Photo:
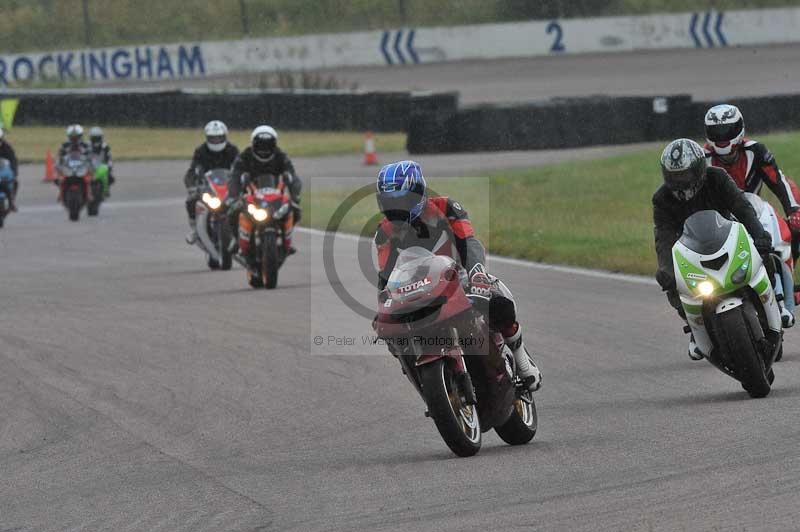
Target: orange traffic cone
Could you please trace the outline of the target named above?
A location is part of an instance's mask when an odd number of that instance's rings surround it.
[[[378,165],[378,160],[376,150],[375,138],[372,132],[367,132],[365,136],[364,153],[364,165]]]
[[[45,163],[45,174],[42,182],[51,182],[56,181],[57,177],[55,171],[55,166],[53,157],[50,150],[47,150],[46,154]]]

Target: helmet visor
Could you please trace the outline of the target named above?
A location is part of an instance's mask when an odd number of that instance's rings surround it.
[[[275,150],[276,146],[276,141],[274,137],[268,136],[263,137],[256,137],[253,142],[252,145],[253,152],[258,156],[263,158],[267,158],[271,156]]]
[[[724,124],[706,125],[706,138],[713,142],[730,142],[741,134],[743,130],[743,121],[740,120],[732,124]]]
[[[210,135],[212,136],[207,136],[206,139],[209,144],[219,145],[220,144],[224,144],[226,141],[226,137],[223,135]]]
[[[404,191],[379,193],[377,199],[380,210],[390,221],[406,221],[410,220],[412,210],[423,200],[421,195],[406,190]]]

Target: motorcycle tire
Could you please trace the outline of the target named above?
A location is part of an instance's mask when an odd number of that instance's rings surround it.
[[[80,216],[80,211],[82,206],[81,203],[80,193],[72,190],[66,192],[65,204],[67,207],[69,215],[69,219],[72,221],[78,221]]]
[[[422,390],[429,412],[443,440],[455,455],[462,457],[474,456],[480,449],[482,441],[482,433],[476,405],[461,405],[461,393],[457,390],[455,376],[450,365],[442,358],[418,368]]]
[[[525,400],[521,399],[515,400],[512,413],[508,420],[502,425],[495,427],[495,431],[502,440],[510,445],[520,445],[528,443],[535,437],[538,427],[538,417],[534,400],[531,392],[526,392],[523,396]]]
[[[249,285],[253,288],[263,288],[263,280],[260,274],[255,274],[248,270],[247,273],[248,281]]]
[[[209,257],[207,261],[207,264],[210,270],[216,270],[220,269],[220,263],[215,259],[211,257]]]
[[[765,398],[770,392],[770,387],[764,362],[755,347],[753,336],[748,323],[743,314],[743,309],[739,308],[718,315],[720,335],[725,343],[725,348],[735,367],[743,387],[752,398]]]
[[[277,238],[275,232],[265,232],[262,238],[262,249],[261,272],[265,289],[274,289],[277,285],[279,262]]]
[[[220,255],[222,260],[219,264],[219,268],[222,270],[229,270],[232,268],[233,256],[230,249],[230,244],[232,236],[231,233],[231,227],[224,221],[219,224],[218,233],[218,241],[220,243]]]
[[[101,183],[95,180],[92,184],[92,194],[94,198],[92,201],[87,204],[87,216],[97,216],[99,213],[100,204],[102,200],[103,191],[103,187]]]

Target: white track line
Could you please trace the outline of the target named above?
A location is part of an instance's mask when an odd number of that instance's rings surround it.
[[[525,268],[549,271],[567,274],[652,286],[657,285],[654,279],[643,276],[616,273],[599,270],[595,270],[584,268],[554,265],[493,255],[488,255],[489,259],[494,262]],[[182,205],[185,200],[181,198],[163,198],[146,200],[104,203],[101,209],[113,210],[120,208],[137,208],[160,207]],[[40,205],[27,207],[23,205],[17,215],[62,211],[64,207],[60,205]],[[303,227],[297,227],[296,231],[310,235],[324,237],[327,231]],[[353,234],[343,233],[337,233],[336,237],[354,241],[359,241],[363,238]]]
[[[604,279],[651,286],[657,286],[656,281],[650,277],[616,273],[599,270],[594,270],[583,268],[554,265],[536,262],[493,255],[488,255],[489,260],[503,264],[539,270],[544,270],[574,275]],[[316,229],[301,227],[294,229],[301,233],[324,237],[328,232]],[[359,241],[363,238],[355,234],[341,233],[337,233],[335,237],[353,241]]]

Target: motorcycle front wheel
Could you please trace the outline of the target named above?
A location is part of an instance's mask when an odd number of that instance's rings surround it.
[[[268,289],[274,289],[277,285],[278,270],[279,266],[278,260],[278,246],[275,232],[265,232],[262,238],[262,250],[261,271],[264,287]]]
[[[742,307],[732,310],[718,315],[719,326],[727,354],[732,360],[743,387],[751,397],[756,398],[766,397],[770,392],[770,385],[763,359],[756,349],[752,332],[742,312]]]
[[[458,456],[465,457],[473,456],[480,450],[482,441],[482,432],[476,406],[465,404],[463,395],[457,386],[454,372],[444,358],[418,367],[423,394],[430,414],[441,436],[449,448]]]
[[[68,190],[66,193],[65,202],[69,215],[69,219],[72,221],[78,221],[79,219],[81,207],[81,199],[80,192],[73,190]]]

